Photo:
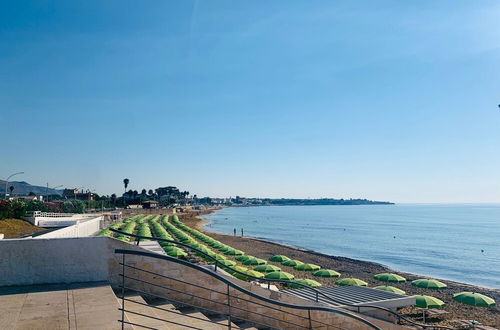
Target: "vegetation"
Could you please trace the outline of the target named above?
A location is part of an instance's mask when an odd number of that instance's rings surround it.
[[[15,238],[22,237],[27,235],[31,235],[38,232],[45,231],[45,228],[37,227],[26,221],[17,219],[7,219],[0,221],[0,233],[3,233],[5,236],[5,238]]]

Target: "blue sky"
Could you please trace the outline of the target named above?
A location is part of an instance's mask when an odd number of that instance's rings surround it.
[[[122,191],[122,178],[129,177],[132,190],[172,185],[202,196],[233,196],[365,198],[401,202],[500,202],[500,35],[500,2],[493,1],[140,1],[0,1],[0,114],[3,142],[0,178],[19,170],[27,173],[16,178],[30,183],[84,187],[108,194]]]

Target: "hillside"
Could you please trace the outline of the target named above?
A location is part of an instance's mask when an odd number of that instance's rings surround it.
[[[62,195],[62,190],[47,189],[46,187],[33,185],[23,181],[9,181],[8,187],[14,186],[13,195],[28,195],[31,191],[37,195],[46,195],[47,193],[51,195],[56,194]],[[5,191],[5,181],[0,179],[0,193],[2,196]]]

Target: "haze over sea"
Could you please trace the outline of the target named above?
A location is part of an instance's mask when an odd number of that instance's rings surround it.
[[[305,248],[331,255],[341,256],[380,263],[394,269],[423,275],[473,284],[493,288],[500,288],[500,205],[478,205],[474,204],[446,205],[399,204],[395,205],[334,206],[290,206],[236,207],[226,208],[206,216],[209,221],[208,230],[232,235],[235,227],[239,233],[243,227],[245,236],[251,236]]]

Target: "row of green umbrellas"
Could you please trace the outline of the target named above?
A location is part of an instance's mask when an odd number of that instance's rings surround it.
[[[302,271],[314,271],[313,276],[324,277],[339,277],[341,274],[333,270],[323,269],[317,265],[308,263],[304,263],[298,260],[293,260],[286,256],[282,255],[275,255],[271,257],[270,256],[269,261],[278,262],[285,266],[293,267],[295,270]]]
[[[482,307],[486,307],[495,306],[496,303],[494,299],[482,294],[473,292],[461,292],[453,295],[453,299],[458,302],[473,306]],[[416,306],[423,308],[439,308],[445,305],[443,301],[437,298],[431,296],[423,295],[416,295]]]
[[[411,284],[417,287],[431,289],[442,289],[447,288],[446,284],[434,279],[430,279],[426,278],[427,279],[420,279],[412,281]],[[382,273],[374,275],[374,279],[381,281],[395,283],[399,283],[406,282],[405,278],[397,274],[391,273]]]

